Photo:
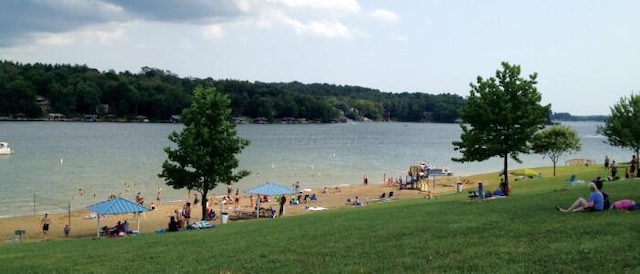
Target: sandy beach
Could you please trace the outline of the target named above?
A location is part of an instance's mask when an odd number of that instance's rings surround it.
[[[66,224],[70,223],[71,231],[68,238],[91,238],[96,237],[96,220],[89,218],[91,211],[84,209],[71,212],[71,217],[67,214],[49,214],[50,226],[47,236],[42,233],[41,222],[43,216],[29,216],[6,218],[0,219],[0,245],[12,243],[17,241],[16,230],[23,230],[27,233],[21,237],[23,242],[34,242],[48,240],[66,240],[63,230]],[[306,189],[302,195],[315,193],[319,199],[314,202],[297,205],[286,205],[286,218],[302,214],[313,214],[314,210],[306,210],[305,207],[322,207],[328,210],[350,206],[346,204],[348,198],[354,199],[357,195],[362,202],[378,198],[383,192],[387,195],[393,190],[395,199],[422,198],[428,193],[413,189],[400,190],[396,187],[381,183],[370,184],[368,185],[352,185],[340,187],[340,193],[336,193],[335,189],[331,188],[328,194],[324,194],[322,189]],[[175,211],[182,208],[184,202],[159,203],[156,210],[144,213],[140,218],[140,233],[153,233],[158,229],[166,229],[170,214]],[[107,225],[112,227],[119,221],[127,220],[132,230],[137,230],[135,214],[121,214],[119,215],[109,215],[101,219],[101,226]],[[437,195],[455,192],[456,178],[450,177],[442,177],[437,179],[436,189],[430,194]],[[237,222],[254,221],[255,218],[237,220],[233,212],[234,205],[227,205],[225,209],[229,213],[230,219],[228,225],[232,225]],[[242,195],[238,207],[244,211],[251,211],[251,202],[248,195]],[[191,223],[201,220],[201,205],[192,208]],[[278,206],[276,201],[271,201],[264,206],[271,206],[277,210]],[[220,217],[220,203],[212,207]],[[211,222],[215,225],[221,225],[220,218]]]

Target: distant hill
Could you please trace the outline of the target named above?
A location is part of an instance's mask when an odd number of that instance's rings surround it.
[[[602,115],[598,115],[576,116],[572,115],[569,113],[553,113],[551,116],[551,120],[554,121],[589,121],[604,122],[608,116]]]

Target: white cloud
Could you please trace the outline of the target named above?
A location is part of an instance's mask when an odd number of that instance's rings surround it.
[[[113,44],[122,40],[126,32],[127,26],[129,24],[112,24],[90,29],[85,29],[81,30],[79,35],[82,37],[82,41],[87,44],[94,44],[109,45]]]
[[[279,19],[284,25],[294,30],[298,35],[307,35],[324,38],[333,39],[339,39],[352,38],[361,35],[359,31],[352,30],[347,26],[337,21],[324,20],[320,21],[310,21],[306,23],[284,16]]]
[[[297,34],[303,36],[309,36],[330,39],[348,39],[365,35],[362,32],[345,24],[333,16],[328,15],[322,11],[311,14],[305,14],[308,16],[301,16],[292,11],[288,13],[286,9],[272,5],[261,8],[258,13],[244,21],[244,24],[249,23],[251,26],[259,28],[284,28],[292,30]],[[305,1],[290,1],[293,2],[307,2]],[[305,20],[298,19],[305,18]]]
[[[68,33],[58,34],[51,34],[48,33],[44,34],[36,35],[36,43],[41,45],[50,46],[56,46],[68,44],[71,44],[74,40],[71,35],[67,34]]]
[[[318,10],[330,10],[339,11],[354,12],[356,13],[361,11],[361,7],[357,0],[353,0],[271,0],[267,2],[273,3],[280,4],[288,8],[296,8]]]
[[[203,28],[202,33],[203,37],[210,40],[218,40],[224,37],[224,33],[223,28],[219,25],[210,25]]]
[[[378,20],[389,23],[394,23],[399,22],[400,18],[395,12],[387,10],[381,9],[376,9],[370,13],[370,16]]]
[[[58,46],[76,43],[110,45],[122,40],[125,34],[129,24],[123,24],[113,23],[97,26],[90,26],[77,30],[60,33],[43,33],[35,35],[36,44],[44,46]]]

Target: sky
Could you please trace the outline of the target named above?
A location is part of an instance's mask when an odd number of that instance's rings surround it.
[[[609,115],[611,107],[621,99],[640,92],[640,1],[630,0],[609,1],[579,0],[552,1],[468,0],[234,0],[5,0],[0,2],[0,59],[22,63],[79,64],[105,71],[138,73],[144,66],[169,71],[183,77],[244,80],[248,81],[320,83],[368,87],[385,92],[419,92],[432,94],[451,93],[466,97],[478,76],[493,77],[504,61],[521,66],[523,78],[536,73],[543,104],[552,104],[552,112],[568,112],[574,115]]]

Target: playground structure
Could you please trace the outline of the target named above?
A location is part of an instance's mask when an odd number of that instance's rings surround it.
[[[417,189],[423,192],[429,191],[428,179],[429,177],[429,171],[427,166],[425,162],[422,162],[418,165],[410,166],[406,180],[404,185],[404,189]],[[399,189],[403,189],[403,185],[401,184]],[[434,188],[435,186],[435,176],[434,178]]]
[[[436,177],[441,176],[452,176],[453,172],[449,168],[443,167],[444,168],[439,168],[427,165],[426,162],[421,162],[417,165],[414,165],[409,168],[406,178],[405,182],[400,184],[400,189],[417,189],[423,192],[427,192],[435,189],[436,185]],[[432,189],[428,186],[429,177],[433,177],[433,182]]]

